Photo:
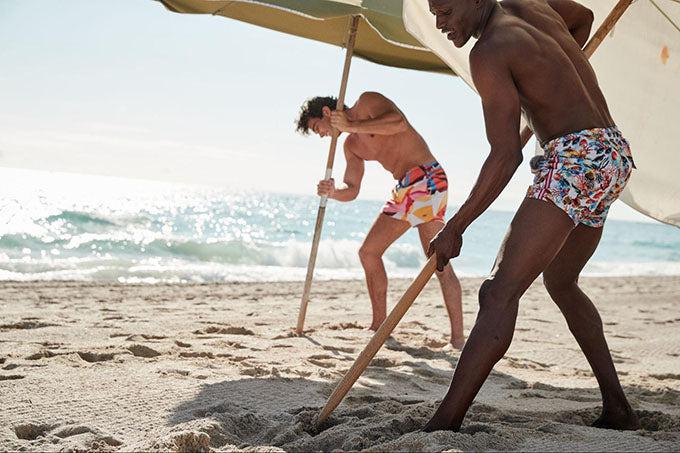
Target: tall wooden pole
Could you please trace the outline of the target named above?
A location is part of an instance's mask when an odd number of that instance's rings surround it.
[[[334,390],[319,415],[317,423],[325,421],[339,404],[361,375],[372,359],[379,350],[425,286],[436,270],[436,256],[432,254],[414,281],[406,291],[400,300],[374,335],[346,374]],[[584,49],[585,54],[590,57],[633,1],[634,0],[620,0],[590,40]],[[525,128],[521,134],[523,148],[532,135],[530,128]]]
[[[299,313],[296,330],[297,335],[301,335],[304,329],[304,325],[316,260],[321,234],[328,196],[323,195],[320,200],[312,245],[308,262],[307,271]],[[350,21],[343,72],[336,110],[343,110],[346,90],[349,72],[360,16],[352,16]],[[324,179],[330,179],[332,175],[332,171],[338,138],[340,132],[333,127],[331,141]]]

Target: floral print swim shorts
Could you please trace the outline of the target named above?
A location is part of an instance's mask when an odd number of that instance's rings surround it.
[[[532,171],[535,175],[533,183],[528,190],[526,197],[549,201],[564,211],[577,224],[581,223],[591,227],[599,228],[603,226],[610,206],[621,194],[631,174],[634,164],[629,144],[616,127],[588,129],[568,134],[543,144],[544,156],[532,159]]]

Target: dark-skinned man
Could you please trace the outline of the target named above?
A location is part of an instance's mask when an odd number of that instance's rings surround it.
[[[468,199],[430,244],[429,254],[436,254],[438,269],[460,253],[464,232],[474,220],[488,208],[505,187],[521,163],[520,117],[523,112],[545,153],[534,170],[535,178],[515,216],[498,254],[491,275],[480,287],[478,316],[456,368],[449,391],[424,430],[459,429],[470,405],[495,364],[506,352],[512,340],[520,297],[541,273],[548,292],[563,314],[597,379],[603,397],[603,411],[593,426],[616,429],[638,429],[639,423],[623,392],[604,336],[601,318],[594,305],[578,285],[579,274],[597,247],[609,207],[618,197],[630,176],[633,166],[630,147],[615,125],[593,70],[582,50],[590,32],[593,16],[590,10],[570,0],[429,0],[430,11],[436,16],[436,25],[456,47],[462,47],[472,37],[478,38],[469,56],[473,81],[481,97],[487,136],[491,149]]]

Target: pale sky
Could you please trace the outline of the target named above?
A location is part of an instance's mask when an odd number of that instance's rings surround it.
[[[340,48],[283,34],[221,17],[174,14],[154,0],[0,0],[0,166],[99,174],[216,185],[233,188],[307,194],[314,192],[317,182],[323,175],[330,140],[296,135],[293,121],[303,100],[314,95],[337,95],[344,54]],[[425,139],[448,173],[453,206],[465,200],[488,152],[479,97],[456,77],[384,67],[355,58],[350,73],[346,103],[351,104],[362,91],[379,91],[394,100]],[[532,178],[527,163],[534,150],[532,144],[525,149],[525,161],[493,208],[513,211],[520,203]],[[376,163],[368,164],[360,198],[385,200],[395,181]],[[612,207],[611,218],[638,220],[648,219],[619,202]],[[333,175],[341,180],[345,161],[340,151]]]

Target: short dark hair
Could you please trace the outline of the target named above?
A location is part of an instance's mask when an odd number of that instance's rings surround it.
[[[297,124],[296,131],[304,135],[308,135],[309,133],[308,121],[312,118],[323,118],[323,107],[327,107],[332,110],[336,110],[337,104],[337,98],[330,96],[324,97],[320,96],[308,99],[302,106],[298,118],[296,121]],[[346,105],[343,109],[347,109]]]

